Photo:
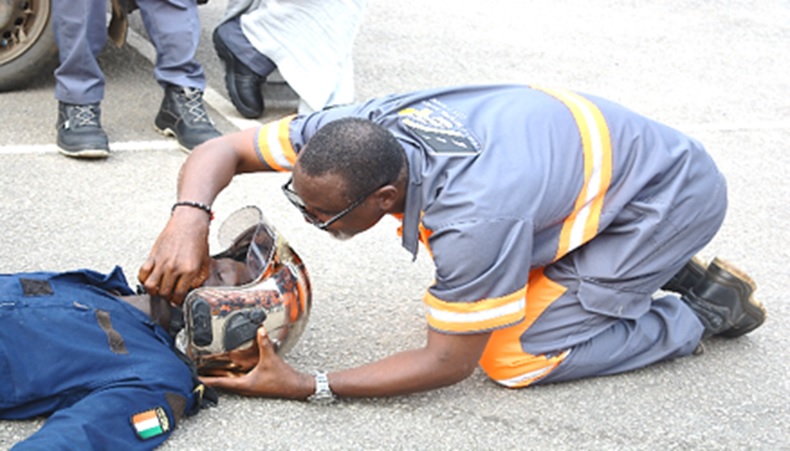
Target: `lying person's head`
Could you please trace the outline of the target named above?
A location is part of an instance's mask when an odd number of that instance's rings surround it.
[[[179,340],[179,346],[196,364],[201,375],[225,375],[247,371],[257,362],[256,333],[259,327],[264,327],[280,353],[285,353],[295,344],[306,325],[311,303],[311,291],[309,277],[300,258],[287,243],[264,218],[256,207],[248,207],[237,212],[225,221],[220,232],[220,242],[223,231],[233,237],[226,249],[211,258],[209,275],[203,286],[190,291],[183,304],[185,329]]]
[[[235,286],[241,286],[252,282],[253,276],[250,272],[246,262],[237,260],[230,258],[213,258],[210,260],[209,275],[202,286],[206,287]]]

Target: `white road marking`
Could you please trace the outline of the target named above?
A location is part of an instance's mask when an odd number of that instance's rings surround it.
[[[790,130],[790,120],[781,120],[777,121],[744,122],[700,124],[691,124],[684,126],[674,126],[674,128],[688,133],[703,132],[778,130]],[[231,102],[212,88],[207,86],[204,92],[204,99],[206,104],[212,107],[219,115],[239,129],[244,129],[261,125],[259,121],[243,118],[239,116]],[[150,141],[138,141],[112,142],[110,147],[113,152],[126,151],[178,150],[177,142],[173,139]],[[0,155],[21,154],[39,154],[57,152],[56,144],[33,144],[31,145],[20,145],[0,146]],[[130,28],[127,35],[127,43],[153,64],[155,64],[156,54],[154,47],[148,40]]]
[[[110,150],[114,152],[123,151],[140,151],[163,150],[179,150],[178,143],[174,140],[135,141],[117,142],[110,142]],[[56,144],[34,144],[30,145],[20,145],[0,146],[0,155],[13,154],[42,154],[59,152]]]

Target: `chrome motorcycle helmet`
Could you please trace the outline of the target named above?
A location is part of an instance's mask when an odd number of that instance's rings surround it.
[[[257,347],[253,346],[258,328],[262,325],[279,354],[285,354],[295,345],[305,328],[308,320],[312,302],[309,276],[303,262],[286,241],[266,219],[257,207],[249,206],[235,212],[222,223],[218,235],[219,243],[225,250],[211,257],[215,259],[230,258],[246,267],[248,282],[238,286],[223,286],[201,287],[190,291],[183,304],[184,328],[177,337],[177,346],[196,364],[199,375],[237,375],[250,369],[239,364],[236,355],[248,353],[247,360],[257,361]]]

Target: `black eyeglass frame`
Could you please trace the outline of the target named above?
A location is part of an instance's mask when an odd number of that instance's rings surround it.
[[[312,214],[306,210],[306,206],[301,198],[292,188],[293,180],[292,176],[281,186],[282,190],[287,199],[298,209],[309,223],[321,230],[325,230],[337,221],[349,213],[355,208],[364,202],[370,196],[383,187],[389,184],[389,182],[385,183],[353,202],[347,207],[327,220],[322,222]]]

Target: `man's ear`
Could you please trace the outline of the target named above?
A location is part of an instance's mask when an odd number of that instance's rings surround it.
[[[380,210],[387,212],[393,211],[398,202],[400,195],[400,191],[393,185],[387,185],[377,190],[374,197]]]

